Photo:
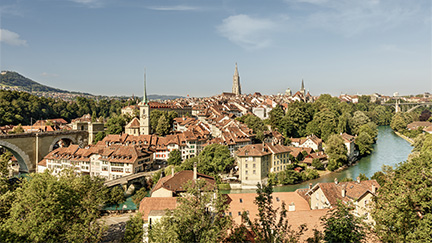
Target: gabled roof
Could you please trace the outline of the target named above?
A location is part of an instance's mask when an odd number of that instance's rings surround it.
[[[161,188],[164,188],[171,191],[175,193],[182,192],[186,191],[185,187],[184,187],[187,182],[192,180],[193,182],[193,171],[189,170],[185,170],[175,173],[173,177],[173,175],[169,175],[164,177],[160,179],[154,187],[152,191],[153,192]],[[214,189],[215,185],[215,181],[213,177],[204,174],[198,173],[197,174],[197,179],[200,180],[205,180],[207,184],[207,188],[206,189],[210,190]]]
[[[144,197],[140,203],[139,207],[139,211],[143,216],[143,218],[146,222],[148,219],[148,217],[151,211],[158,210],[172,210],[176,208],[177,204],[177,198],[175,197]]]
[[[307,195],[311,195],[314,192],[320,188],[331,205],[336,205],[338,200],[345,201],[343,202],[352,201],[356,201],[360,199],[366,193],[371,193],[375,196],[375,192],[373,189],[374,186],[375,190],[379,188],[379,184],[374,180],[365,180],[358,183],[357,181],[341,182],[337,184],[333,182],[327,183],[318,183],[311,189],[307,193]],[[342,197],[342,190],[345,189],[345,197]]]

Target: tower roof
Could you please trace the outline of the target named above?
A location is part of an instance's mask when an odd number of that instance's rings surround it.
[[[149,101],[147,97],[146,88],[146,70],[144,70],[144,92],[143,96],[142,105],[148,105]]]

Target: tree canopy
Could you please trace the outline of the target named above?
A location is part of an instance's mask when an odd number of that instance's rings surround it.
[[[106,199],[106,188],[103,184],[103,180],[97,177],[83,176],[76,176],[71,172],[65,171],[58,177],[52,175],[48,172],[36,174],[32,174],[28,180],[22,180],[21,185],[14,191],[10,190],[0,196],[2,203],[7,203],[10,208],[4,216],[0,220],[0,238],[6,241],[21,242],[93,242],[101,239],[103,228],[96,220],[100,215],[100,206],[104,204]],[[5,200],[6,196],[10,200]]]
[[[165,215],[160,221],[153,224],[149,233],[149,242],[220,242],[225,239],[228,229],[231,228],[231,217],[226,217],[225,214],[228,205],[224,203],[225,198],[220,194],[215,194],[215,191],[202,192],[205,185],[205,180],[199,180],[192,185],[191,181],[186,185],[187,193],[182,197],[178,198],[179,205],[173,210]]]
[[[380,239],[384,242],[425,242],[430,241],[432,234],[432,195],[432,135],[423,136],[423,142],[416,144],[415,151],[417,151],[410,160],[400,163],[394,170],[390,167],[386,167],[381,176],[383,181],[374,200],[375,206],[372,215],[376,223],[375,230]]]

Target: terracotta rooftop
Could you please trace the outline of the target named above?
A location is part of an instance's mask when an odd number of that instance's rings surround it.
[[[164,177],[159,180],[156,184],[152,190],[152,192],[153,192],[161,188],[164,188],[168,190],[172,191],[176,193],[186,191],[184,187],[187,182],[191,180],[193,180],[193,171],[191,170],[186,170],[175,173],[174,176],[170,175]],[[199,173],[197,173],[197,179],[204,180],[206,181],[209,190],[210,190],[214,189],[215,185],[215,181],[213,177]]]
[[[175,197],[144,197],[140,203],[139,207],[139,211],[143,216],[143,218],[146,222],[148,219],[148,217],[151,211],[158,210],[172,210],[176,208],[177,204],[177,198]]]

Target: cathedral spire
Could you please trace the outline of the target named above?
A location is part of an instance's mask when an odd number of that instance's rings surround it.
[[[143,105],[148,105],[147,93],[146,90],[146,69],[144,69],[144,90],[143,99],[142,101]]]
[[[302,78],[301,90],[305,90],[304,85],[304,80]]]
[[[235,72],[233,76],[233,80],[232,93],[233,93],[237,95],[241,95],[240,76],[239,78],[239,76],[237,64],[236,62],[235,67]]]

